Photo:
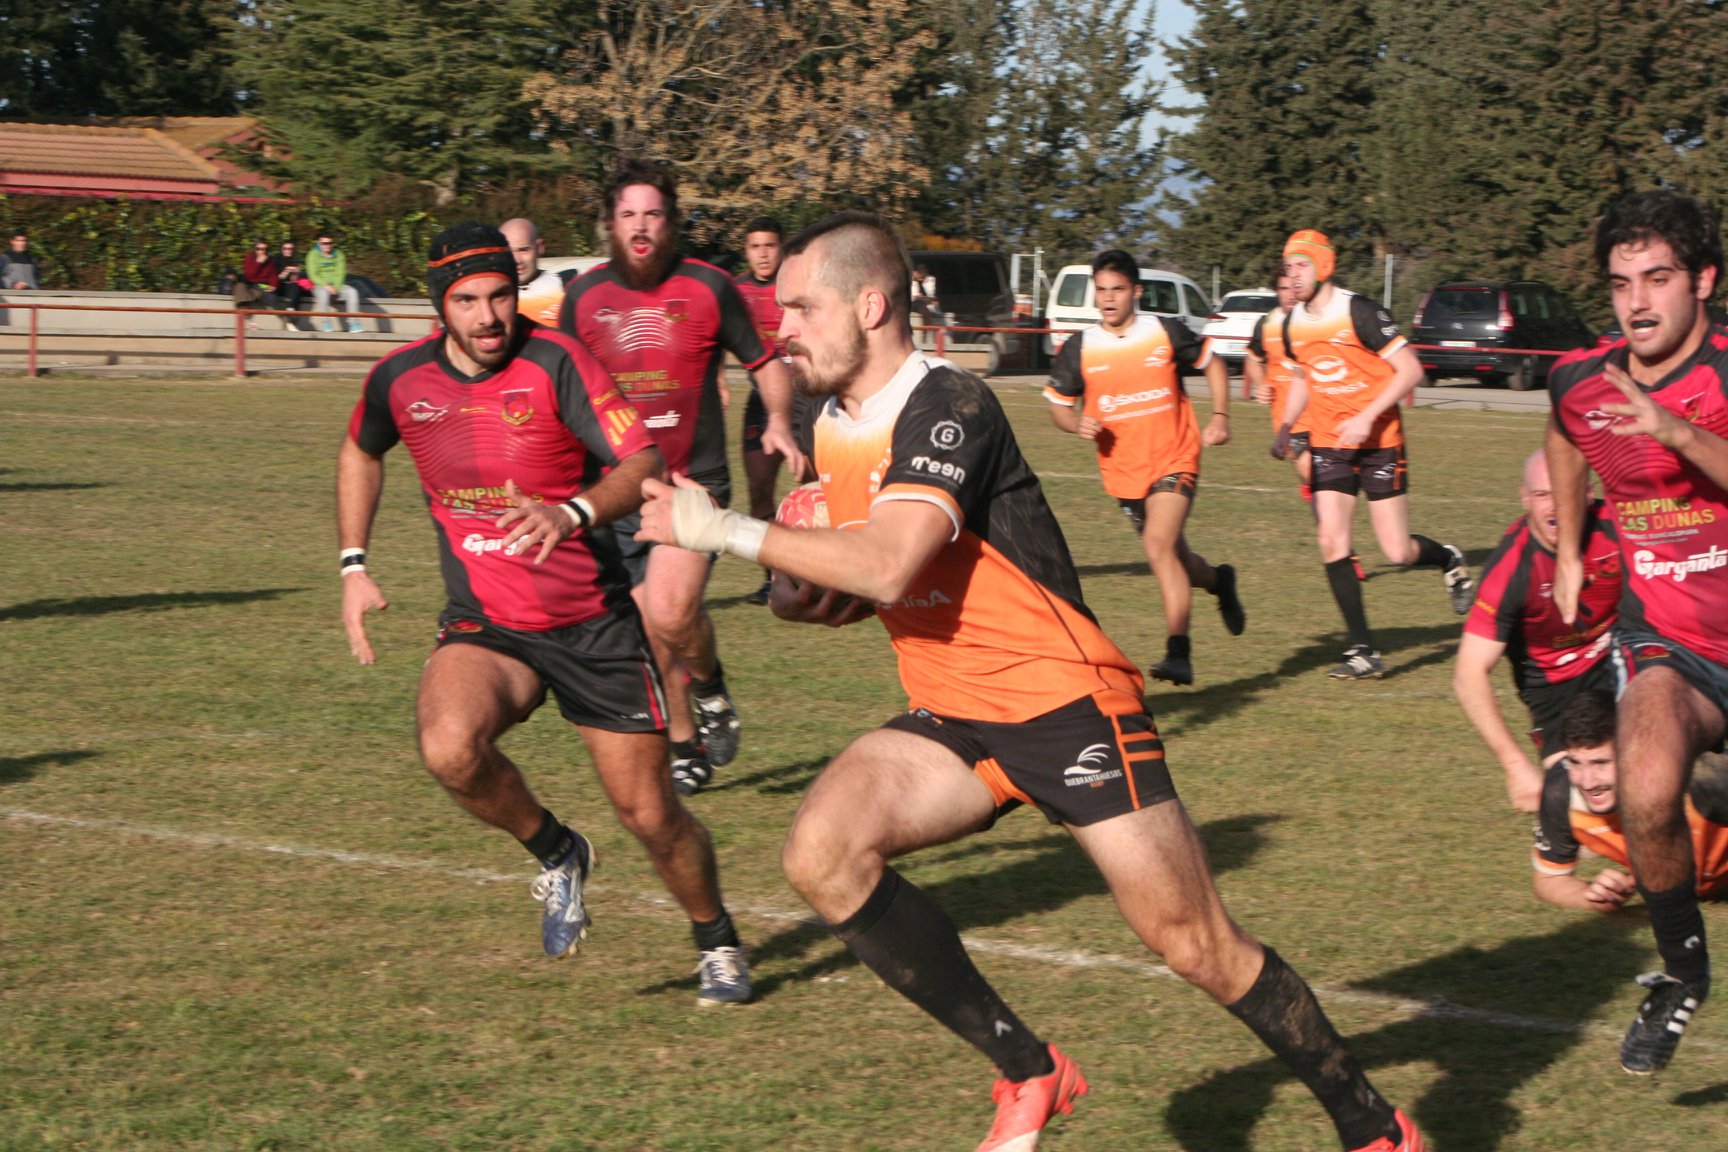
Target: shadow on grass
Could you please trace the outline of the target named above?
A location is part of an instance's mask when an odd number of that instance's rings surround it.
[[[64,750],[19,757],[0,757],[0,786],[22,782],[35,776],[40,768],[50,765],[69,765],[98,756],[98,752],[87,750]]]
[[[913,855],[902,871],[946,911],[962,934],[1011,922],[1027,914],[1058,909],[1084,896],[1108,896],[1108,889],[1097,869],[1072,838],[1052,828],[1041,834],[1009,840],[988,833]],[[813,915],[810,920],[797,923],[750,947],[758,1000],[772,994],[784,983],[820,979],[842,970],[861,967]],[[1268,842],[1262,828],[1282,820],[1281,816],[1249,814],[1213,821],[1197,829],[1216,875],[1246,866]],[[1013,861],[986,871],[925,881],[918,872],[1015,852]],[[645,987],[642,994],[654,994],[690,983],[681,980]],[[795,965],[817,951],[824,953],[788,970],[768,971],[784,964]],[[1039,819],[1030,813],[1020,819]]]
[[[1149,566],[1145,558],[1132,562],[1088,565],[1076,567],[1077,573],[1082,580],[1092,577],[1120,575],[1141,575],[1151,579]]]
[[[726,778],[705,788],[704,792],[722,792],[732,789],[753,787],[762,794],[796,794],[805,791],[831,757],[822,757],[780,765],[735,778]]]
[[[1619,992],[1642,958],[1638,919],[1591,917],[1547,935],[1510,941],[1492,949],[1466,948],[1364,981],[1354,987],[1426,1002],[1431,1006],[1418,1016],[1348,1038],[1350,1050],[1368,1071],[1416,1061],[1438,1066],[1439,1076],[1419,1099],[1396,1101],[1421,1127],[1430,1148],[1450,1152],[1493,1152],[1519,1129],[1522,1119],[1510,1100],[1521,1088],[1585,1039],[1582,1025]],[[1183,1152],[1250,1152],[1253,1130],[1278,1085],[1294,1078],[1271,1057],[1218,1074],[1174,1094],[1166,1116],[1167,1126]],[[1600,1047],[1603,1067],[1613,1068],[1617,1050],[1592,1038]],[[1559,958],[1584,958],[1584,963],[1562,963]]]
[[[306,591],[302,588],[271,588],[234,592],[181,592],[69,598],[50,598],[20,603],[0,610],[0,622],[55,617],[91,616],[133,611],[159,611],[220,606],[278,599],[284,595]]]
[[[1192,690],[1161,691],[1145,698],[1166,741],[1236,714],[1259,702],[1262,695],[1290,677],[1313,672],[1337,664],[1348,639],[1341,632],[1313,636],[1313,643],[1290,654],[1278,666],[1261,673]],[[1432,626],[1377,629],[1375,635],[1381,651],[1388,655],[1386,679],[1392,679],[1422,667],[1451,660],[1461,628],[1459,623]],[[1411,648],[1431,647],[1429,651],[1401,659]]]
[[[1672,1100],[1675,1105],[1685,1107],[1697,1107],[1713,1105],[1728,1102],[1728,1082],[1703,1089],[1693,1090],[1679,1094]]]
[[[55,482],[19,482],[15,483],[0,483],[0,493],[67,491],[77,491],[110,487],[107,483]]]

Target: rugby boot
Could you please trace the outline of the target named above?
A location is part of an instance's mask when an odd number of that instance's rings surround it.
[[[1646,1075],[1662,1071],[1671,1061],[1693,1014],[1708,995],[1709,980],[1684,982],[1663,973],[1648,973],[1637,977],[1638,983],[1649,991],[1624,1038],[1620,1052],[1621,1067],[1631,1074]]]
[[[1194,678],[1191,657],[1167,654],[1165,658],[1147,668],[1147,674],[1150,679],[1163,681],[1182,686],[1192,685]]]
[[[712,695],[704,696],[697,694],[692,685],[692,695],[695,722],[709,762],[714,766],[723,766],[734,760],[739,747],[741,723],[732,700],[724,689]]]
[[[1344,653],[1341,663],[1329,669],[1328,675],[1333,678],[1347,680],[1380,679],[1385,673],[1385,666],[1380,654],[1365,645],[1357,645],[1350,648]]]
[[[1234,636],[1241,635],[1245,627],[1245,612],[1237,592],[1237,572],[1231,564],[1219,564],[1214,567],[1215,583],[1212,592],[1217,601],[1217,605],[1223,622],[1229,633]]]
[[[597,860],[592,844],[581,834],[571,831],[574,842],[570,851],[557,863],[544,868],[531,885],[531,895],[545,905],[542,920],[543,945],[547,954],[556,958],[575,954],[586,939],[591,920],[583,899],[583,886]]]
[[[1396,1142],[1384,1136],[1369,1144],[1351,1152],[1425,1152],[1425,1143],[1419,1131],[1411,1120],[1401,1110],[1394,1113],[1399,1138]]]
[[[698,1006],[719,1006],[743,1003],[749,1001],[753,992],[749,967],[745,951],[741,946],[725,946],[700,952],[696,973],[699,979]]]
[[[699,752],[689,757],[675,757],[671,764],[671,776],[675,791],[681,796],[691,796],[698,792],[709,783],[713,774],[713,766],[703,753]]]
[[[1444,571],[1444,578],[1453,611],[1459,615],[1468,614],[1473,601],[1474,585],[1465,556],[1455,545],[1447,544],[1441,546],[1448,552],[1449,561]]]
[[[1041,1132],[1057,1114],[1071,1114],[1074,1100],[1088,1092],[1089,1086],[1075,1063],[1050,1044],[1049,1051],[1055,1066],[1051,1073],[1020,1082],[997,1078],[991,1095],[997,1106],[997,1113],[990,1131],[976,1152],[1032,1152],[1037,1146]]]

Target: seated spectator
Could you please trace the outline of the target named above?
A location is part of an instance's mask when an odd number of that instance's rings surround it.
[[[302,310],[311,291],[311,282],[306,276],[303,262],[297,253],[296,241],[286,240],[280,244],[279,250],[273,258],[278,279],[278,293],[290,310]]]
[[[15,290],[40,290],[40,283],[36,255],[29,250],[28,235],[20,229],[12,236],[8,250],[0,254],[0,289]]]
[[[268,310],[280,310],[284,305],[277,293],[280,277],[266,241],[260,240],[253,244],[234,280],[232,291],[235,307],[241,309],[257,304]],[[248,319],[248,327],[257,328],[256,319]]]
[[[312,283],[314,312],[330,311],[332,296],[340,295],[343,312],[356,312],[360,311],[360,298],[357,289],[347,283],[346,256],[335,244],[332,233],[324,232],[318,235],[315,247],[306,257],[305,270]],[[364,330],[358,318],[349,318],[346,325],[348,331],[356,333]],[[321,326],[325,332],[334,331],[336,326],[330,319],[325,319]]]
[[[1563,907],[1609,913],[1622,905],[1637,891],[1635,876],[1624,869],[1632,866],[1617,804],[1616,707],[1612,692],[1589,688],[1576,694],[1560,718],[1558,729],[1565,758],[1546,769],[1538,822],[1533,830],[1534,893],[1539,899]],[[1684,816],[1691,835],[1699,898],[1717,900],[1728,896],[1728,767],[1716,755],[1705,755],[1696,766],[1684,803]],[[1585,849],[1620,867],[1606,867],[1588,881],[1576,875],[1577,862]]]

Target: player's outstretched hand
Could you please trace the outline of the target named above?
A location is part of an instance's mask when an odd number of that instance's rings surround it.
[[[1631,874],[1616,868],[1606,868],[1589,883],[1585,895],[1599,911],[1609,912],[1622,906],[1636,890],[1636,884]]]
[[[643,481],[640,538],[697,552],[717,553],[729,551],[753,560],[766,526],[763,522],[750,520],[737,512],[720,508],[706,488],[683,474],[674,473],[672,486],[650,477]],[[747,531],[753,525],[756,532]]]
[[[504,538],[504,549],[509,556],[524,553],[535,547],[540,549],[532,562],[539,566],[549,557],[555,547],[574,532],[576,524],[572,516],[557,505],[548,505],[530,498],[517,489],[512,479],[506,479],[505,494],[515,506],[505,510],[494,523],[500,529],[516,525]]]
[[[1224,413],[1220,412],[1211,415],[1202,434],[1203,445],[1210,447],[1221,446],[1228,443],[1230,436],[1230,425],[1227,417]]]
[[[794,622],[817,623],[838,628],[869,618],[875,614],[875,606],[864,598],[819,587],[776,571],[771,576],[769,607],[776,617]]]
[[[762,449],[765,454],[780,454],[784,459],[789,473],[794,476],[802,475],[805,465],[805,458],[789,428],[784,422],[770,417],[761,439]]]
[[[1626,403],[1601,405],[1604,412],[1626,418],[1610,426],[1611,433],[1618,436],[1648,435],[1666,447],[1678,450],[1693,433],[1693,426],[1656,403],[1624,370],[1613,364],[1604,366],[1604,377],[1625,397]]]
[[[376,658],[365,629],[364,614],[369,611],[383,611],[388,607],[388,603],[375,581],[366,572],[355,572],[341,577],[343,585],[342,620],[348,639],[351,652],[362,665],[374,665]]]
[[[1292,436],[1290,424],[1286,423],[1280,426],[1270,447],[1270,454],[1274,460],[1283,461],[1288,458]]]
[[[1543,773],[1526,759],[1521,758],[1520,762],[1505,764],[1508,797],[1514,809],[1520,812],[1533,814],[1539,811],[1543,785]]]

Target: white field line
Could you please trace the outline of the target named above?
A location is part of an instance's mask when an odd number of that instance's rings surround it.
[[[121,834],[203,848],[232,850],[428,874],[479,883],[519,883],[527,879],[526,872],[504,872],[451,866],[430,861],[342,850],[266,842],[231,836],[61,816],[0,808],[0,819],[40,827],[75,829],[109,836]],[[1441,999],[1425,1000],[1314,985],[1315,994],[1326,1002],[1381,1011],[1408,1018],[1443,1018],[1525,1032],[1618,1040],[1624,1028],[1606,1024],[1552,1020],[1468,1007]],[[1119,971],[1150,979],[1181,979],[1165,965],[1129,957],[1028,946],[964,935],[966,948],[976,953],[1026,961],[1049,967],[1097,971]],[[733,905],[730,911],[760,921],[820,925],[814,915],[776,908]],[[676,912],[669,897],[631,892],[598,883],[586,886],[588,891],[616,896],[634,903]],[[1728,1053],[1728,1043],[1693,1040],[1687,1049]]]

